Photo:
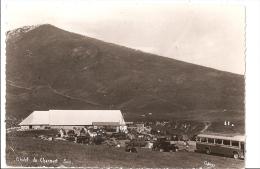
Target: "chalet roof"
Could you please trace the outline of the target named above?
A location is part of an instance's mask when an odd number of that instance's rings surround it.
[[[120,110],[50,110],[50,125],[92,125],[93,122],[117,122],[121,124],[124,123],[123,117]]]
[[[95,123],[97,122],[101,124],[101,123],[114,124],[125,124],[123,117],[120,110],[51,110],[47,111],[35,111],[31,114],[24,120],[19,124],[22,125],[92,125],[93,121]]]
[[[49,112],[47,111],[35,111],[32,113],[25,119],[19,124],[22,125],[33,125],[31,124],[36,125],[49,125]]]

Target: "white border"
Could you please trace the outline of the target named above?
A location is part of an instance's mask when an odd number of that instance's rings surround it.
[[[260,45],[259,38],[259,34],[260,26],[259,28],[260,12],[260,1],[251,1],[246,3],[246,20],[247,18],[246,25],[246,133],[247,137],[246,144],[247,151],[246,158],[246,168],[260,168],[260,163],[259,159],[260,159],[259,153],[260,149],[259,142],[260,144],[259,136],[260,130],[259,132],[260,127],[259,122],[260,117],[259,114],[260,111],[259,106],[260,101],[259,100],[259,93],[260,95],[259,88],[260,84],[259,83],[259,76],[260,78],[259,71],[260,73],[259,64],[260,63],[259,56],[260,56],[259,49]]]
[[[259,154],[260,150],[259,143],[260,143],[259,136],[260,131],[259,118],[260,120],[259,113],[260,112],[259,105],[260,102],[259,97],[259,79],[260,75],[259,64],[260,63],[259,56],[260,56],[259,49],[260,44],[259,41],[259,34],[260,26],[259,28],[260,12],[259,14],[260,8],[259,9],[260,1],[142,1],[142,3],[151,2],[164,2],[168,3],[172,2],[177,3],[189,3],[196,4],[200,3],[215,4],[238,4],[246,6],[246,20],[247,18],[246,27],[246,125],[247,143],[246,168],[260,168],[260,158]],[[5,77],[5,64],[6,60],[5,55],[5,5],[7,1],[1,1],[1,66],[1,167],[6,167],[5,156],[5,144],[6,146],[5,137]],[[133,2],[132,0],[127,2]]]
[[[6,43],[5,45],[5,31],[6,33],[5,26],[5,2],[4,4],[1,0],[1,168],[4,167],[6,167],[5,155],[6,155],[5,151],[6,143],[6,139],[5,120],[5,98],[6,90],[5,83],[6,85],[5,76],[5,65],[6,61],[5,50]]]

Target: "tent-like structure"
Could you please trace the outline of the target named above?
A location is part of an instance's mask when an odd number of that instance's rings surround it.
[[[42,128],[46,126],[48,126],[52,128],[58,128],[71,129],[75,127],[90,126],[112,126],[117,127],[121,129],[124,129],[126,125],[121,112],[120,110],[50,110],[48,111],[35,111],[31,114],[24,120],[20,123],[21,128],[25,129],[29,129]]]
[[[31,114],[19,124],[22,128],[26,128],[30,129],[34,127],[32,126],[48,126],[49,124],[49,111],[35,111]]]

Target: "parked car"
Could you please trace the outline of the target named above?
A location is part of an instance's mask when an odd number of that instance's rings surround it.
[[[125,142],[126,145],[136,146],[141,147],[146,145],[147,143],[145,140],[141,139],[132,139],[130,140]]]
[[[117,138],[119,140],[126,140],[127,139],[127,135],[125,133],[121,132],[117,133],[112,133],[111,138]]]
[[[77,136],[75,139],[76,144],[77,143],[88,144],[89,142],[90,137],[88,136]]]
[[[110,147],[114,147],[118,145],[119,144],[120,144],[117,138],[109,138],[111,139],[104,141],[106,142],[103,142],[104,145],[108,145]]]
[[[166,137],[158,137],[157,140],[157,142],[165,142],[167,140]]]
[[[97,136],[95,137],[91,137],[89,140],[89,144],[94,145],[99,145],[103,143],[103,140],[101,136]]]
[[[152,142],[152,150],[155,151],[160,151],[161,147],[164,146],[170,145],[170,142],[160,142],[154,141],[156,142]]]
[[[154,142],[153,145],[152,150],[154,151],[169,152],[178,152],[179,148],[176,144],[170,144],[170,142]]]
[[[129,145],[127,145],[125,149],[125,152],[128,152],[133,153],[131,152],[137,153],[137,152],[136,148],[133,147]]]
[[[160,151],[167,152],[178,152],[179,148],[176,144],[169,144],[171,145],[163,146],[162,147],[160,150]]]
[[[77,139],[74,137],[65,137],[65,140],[71,142],[75,141]]]
[[[75,134],[74,130],[69,130],[67,133],[68,136],[72,137],[76,137],[78,135],[76,134]]]

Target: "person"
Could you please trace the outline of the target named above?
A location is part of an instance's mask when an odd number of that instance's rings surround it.
[[[153,145],[152,141],[151,143],[150,141],[149,143],[148,146],[149,144],[149,149],[152,149]]]
[[[184,143],[185,147],[184,151],[188,151],[189,145],[188,140],[184,140]]]
[[[63,137],[63,133],[64,134],[62,129],[60,129],[60,136]]]

